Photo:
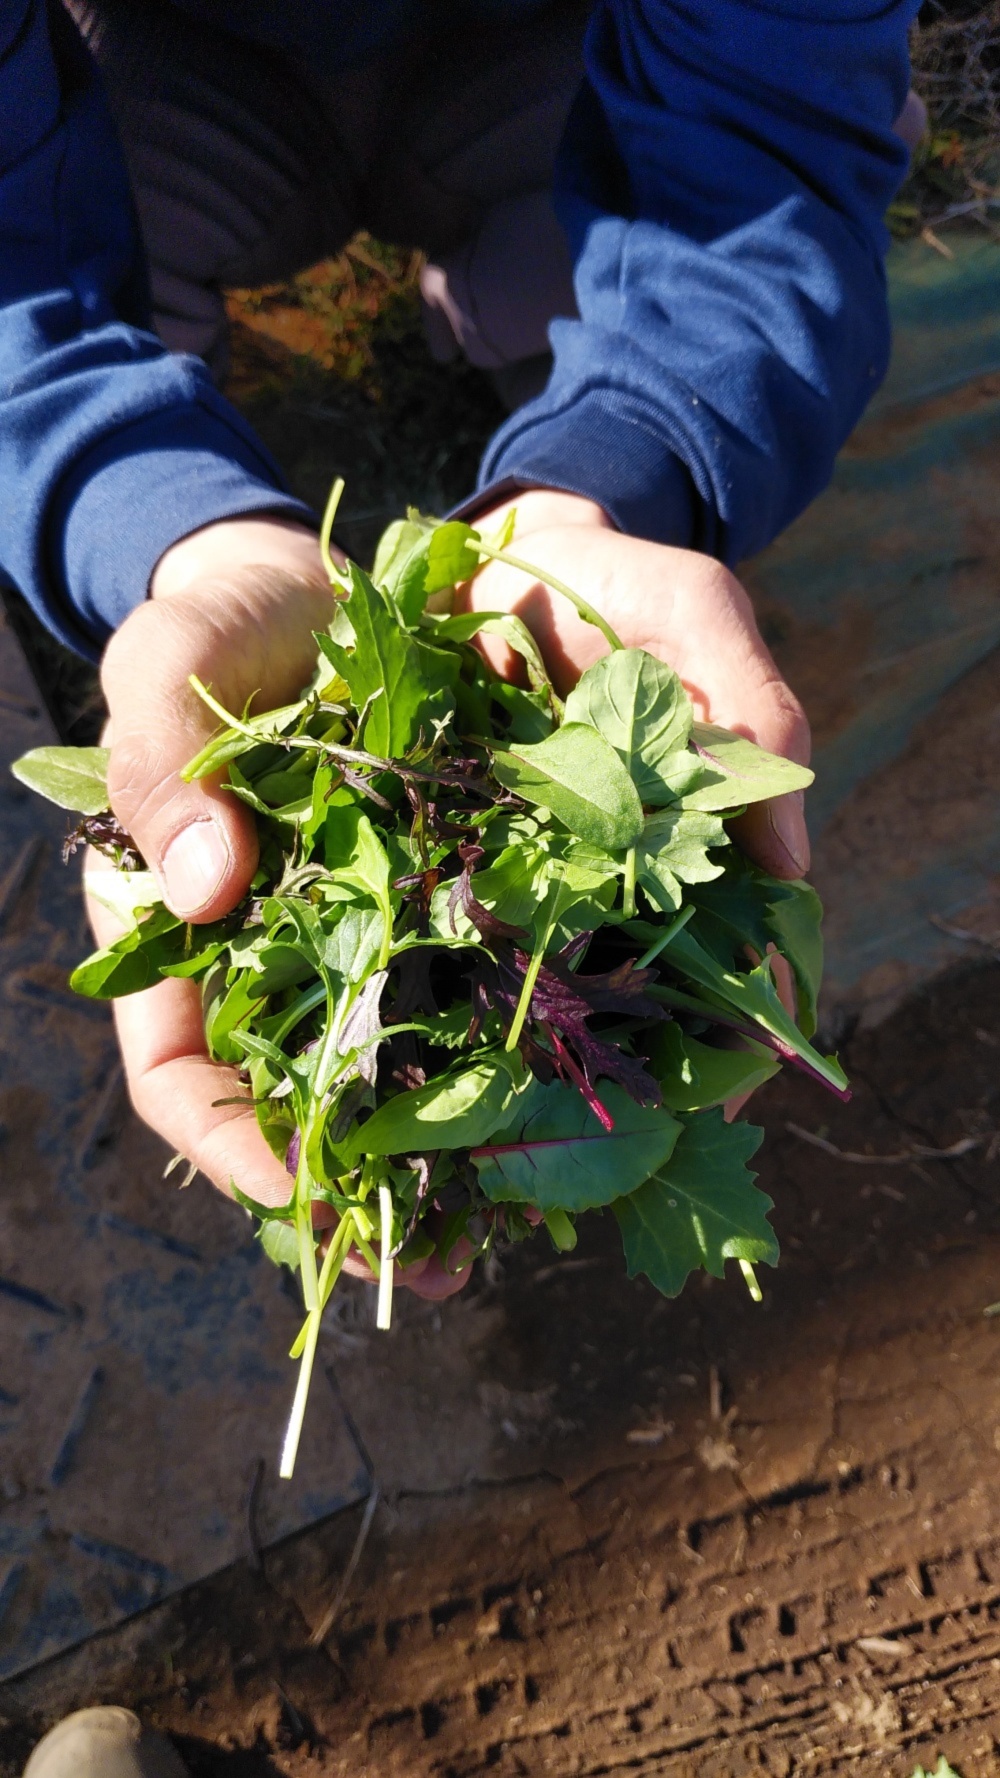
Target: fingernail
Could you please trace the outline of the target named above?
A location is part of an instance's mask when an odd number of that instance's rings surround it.
[[[215,819],[196,820],[179,832],[168,845],[161,862],[160,871],[165,900],[175,914],[183,916],[197,913],[214,897],[229,868],[231,856],[225,836]]]
[[[798,874],[803,875],[808,870],[810,861],[810,847],[804,812],[804,799],[801,791],[784,795],[769,806],[769,818],[774,835],[788,856],[790,863]]]

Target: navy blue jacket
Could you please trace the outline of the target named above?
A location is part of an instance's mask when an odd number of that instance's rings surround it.
[[[483,457],[481,487],[513,477],[594,497],[625,532],[704,550],[732,563],[765,545],[828,481],[835,454],[885,372],[889,346],[882,215],[905,171],[906,151],[892,131],[908,88],[907,31],[917,0],[596,0],[587,40],[587,80],[561,152],[558,200],[574,254],[580,319],[552,325],[555,366],[546,391],[502,426]],[[147,327],[142,264],[120,148],[89,59],[54,59],[45,0],[0,0],[0,569],[62,638],[91,654],[144,596],[154,564],[171,543],[213,519],[269,510],[301,514],[268,454],[195,358],[168,354]],[[421,0],[271,0],[255,10],[295,53],[352,36],[384,37]],[[238,32],[248,15],[244,0],[213,0],[212,15]],[[493,0],[494,9],[522,12],[520,0]]]

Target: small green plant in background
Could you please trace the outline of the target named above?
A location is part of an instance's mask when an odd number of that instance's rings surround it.
[[[960,1774],[950,1765],[945,1756],[941,1755],[936,1766],[933,1771],[927,1771],[921,1766],[917,1766],[911,1778],[961,1778]]]

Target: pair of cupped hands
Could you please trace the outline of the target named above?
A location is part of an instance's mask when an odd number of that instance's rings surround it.
[[[195,924],[217,920],[244,898],[257,865],[253,814],[216,779],[185,783],[178,774],[210,736],[216,721],[188,684],[196,674],[228,709],[263,711],[294,700],[314,672],[316,648],[312,633],[330,623],[333,599],[314,532],[289,521],[263,516],[214,523],[174,545],[157,564],[147,601],[131,614],[107,647],[101,675],[108,706],[109,792],[115,815],[134,838],[172,911]],[[741,732],[769,750],[805,764],[809,754],[808,722],[759,635],[748,596],[731,573],[706,556],[621,535],[595,503],[572,495],[535,489],[517,497],[515,541],[518,554],[570,584],[604,615],[626,645],[646,648],[677,670],[700,717]],[[130,1097],[141,1118],[225,1192],[233,1180],[247,1196],[273,1206],[287,1201],[292,1183],[260,1133],[252,1107],[230,1102],[241,1092],[234,1070],[211,1060],[205,1048],[199,990],[193,982],[171,979],[114,1003]],[[470,609],[517,612],[535,635],[560,694],[608,648],[598,629],[581,621],[569,603],[502,562],[490,562],[458,596]],[[789,880],[804,875],[810,854],[800,792],[754,807],[740,820],[736,837],[747,853],[772,875]],[[399,1274],[399,1280],[426,1297],[443,1298],[462,1286],[469,1271],[447,1272],[436,1256]],[[118,930],[114,917],[92,898],[91,918],[99,943],[111,942]],[[514,677],[518,664],[502,643],[487,638],[488,657],[499,671]],[[476,521],[488,533],[504,522],[506,505]],[[108,867],[92,853],[87,872]]]

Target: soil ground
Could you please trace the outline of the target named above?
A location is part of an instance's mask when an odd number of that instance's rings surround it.
[[[374,1336],[366,1294],[347,1295],[326,1341],[327,1362],[356,1420],[381,1497],[331,1630],[315,1648],[310,1637],[339,1593],[363,1517],[356,1508],[264,1554],[248,1560],[0,1691],[0,1774],[13,1775],[37,1732],[65,1709],[101,1698],[130,1703],[174,1735],[196,1778],[509,1774],[843,1774],[903,1778],[944,1751],[964,1778],[985,1778],[1000,1769],[1000,1387],[997,1376],[999,1274],[1000,965],[984,964],[954,972],[847,1047],[855,1098],[844,1107],[798,1079],[772,1083],[753,1108],[768,1130],[760,1164],[784,1255],[756,1307],[737,1276],[695,1284],[675,1303],[624,1277],[608,1218],[592,1217],[573,1260],[557,1259],[542,1240],[505,1254],[487,1278],[442,1311],[407,1299],[392,1335]],[[855,1154],[892,1156],[978,1139],[960,1158],[849,1162],[806,1142],[791,1125]]]

